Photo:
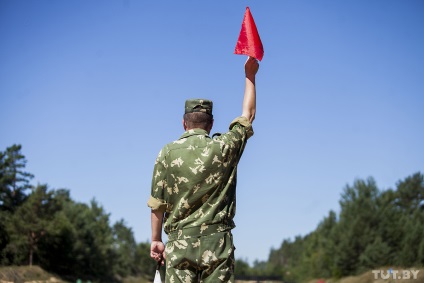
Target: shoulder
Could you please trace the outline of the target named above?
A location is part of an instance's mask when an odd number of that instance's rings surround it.
[[[253,134],[253,130],[252,125],[246,117],[242,116],[236,118],[231,122],[229,127],[230,131],[234,129],[235,127],[239,127],[244,128],[249,135],[248,137],[252,136]]]
[[[236,118],[230,123],[229,130],[227,133],[220,135],[222,136],[226,135],[233,136],[233,138],[241,139],[246,140],[250,138],[254,134],[252,125],[246,117],[242,116]]]

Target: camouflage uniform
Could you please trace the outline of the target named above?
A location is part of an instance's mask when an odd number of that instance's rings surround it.
[[[165,252],[167,256],[166,263],[167,271],[166,282],[195,282],[196,278],[200,275],[202,282],[234,282],[234,249],[231,231],[235,226],[233,221],[236,205],[236,178],[237,166],[246,144],[248,138],[253,135],[252,126],[246,117],[238,117],[231,123],[228,132],[212,139],[204,129],[193,129],[187,131],[177,140],[164,146],[157,156],[153,174],[151,196],[147,205],[154,210],[164,211],[164,230],[168,236],[168,241]],[[206,100],[205,110],[201,112],[212,111],[212,102]],[[186,113],[190,112],[186,105]],[[205,100],[198,100],[204,103]]]

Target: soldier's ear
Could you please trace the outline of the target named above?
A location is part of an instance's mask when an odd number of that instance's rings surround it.
[[[184,119],[182,119],[182,123],[184,130],[187,130],[187,125]]]

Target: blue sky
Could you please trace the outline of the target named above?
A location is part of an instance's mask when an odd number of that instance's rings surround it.
[[[284,239],[311,232],[331,209],[336,211],[343,188],[358,178],[374,177],[381,189],[393,188],[397,181],[424,168],[424,51],[424,2],[418,0],[398,1],[386,0],[364,1],[120,1],[22,1],[0,0],[0,150],[15,143],[21,144],[28,161],[27,170],[35,175],[34,183],[47,183],[52,188],[68,188],[74,200],[87,203],[94,198],[111,214],[111,223],[123,218],[132,229],[138,241],[150,240],[150,211],[147,206],[154,159],[164,144],[178,138],[183,132],[181,122],[185,98],[201,97],[214,100],[214,132],[224,132],[233,118],[240,115],[244,86],[244,57],[233,53],[246,6],[250,7],[266,51],[257,76],[257,115],[254,124],[255,134],[249,142],[240,163],[238,175],[236,228],[234,232],[237,258],[266,260],[272,247],[278,248]]]

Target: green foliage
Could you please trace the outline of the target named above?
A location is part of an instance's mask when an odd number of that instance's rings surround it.
[[[138,276],[142,276],[152,277],[154,276],[156,267],[156,262],[151,259],[150,254],[150,243],[146,242],[144,243],[139,243],[137,246],[135,258],[134,263],[136,266],[136,271],[134,275]],[[161,268],[162,279],[164,276],[165,268]],[[151,281],[153,281],[153,277],[152,279]]]
[[[424,264],[424,179],[422,173],[416,173],[398,182],[395,190],[390,189],[383,191],[379,190],[374,179],[355,180],[353,185],[347,185],[343,191],[340,201],[340,211],[339,215],[332,211],[319,224],[316,230],[305,236],[298,236],[292,241],[286,238],[279,249],[272,249],[269,256],[268,262],[252,267],[246,266],[245,262],[237,261],[241,274],[260,274],[270,276],[278,276],[289,282],[307,281],[313,278],[322,278],[339,277],[358,274],[367,270],[384,266],[419,266]]]
[[[11,240],[5,250],[17,250],[12,255],[17,257],[12,259],[12,263],[18,264],[23,261],[22,255],[29,255],[28,261],[27,261],[30,266],[32,265],[34,252],[38,249],[38,244],[41,239],[51,232],[50,230],[54,229],[54,217],[56,208],[54,204],[51,200],[53,195],[52,192],[47,192],[47,185],[38,185],[24,203],[18,207],[8,223],[7,228]]]
[[[420,173],[415,173],[415,174],[406,178],[402,181],[398,182],[397,187],[397,194],[396,205],[406,214],[410,215],[417,211],[423,212],[424,208],[424,176]]]
[[[377,236],[373,242],[368,244],[365,249],[360,256],[360,262],[361,270],[365,271],[376,267],[383,266],[387,265],[387,260],[389,257],[391,250],[390,246],[382,240],[380,236]]]
[[[0,262],[14,262],[13,250],[18,249],[19,243],[13,243],[14,247],[10,246],[10,236],[7,230],[7,226],[11,221],[14,212],[27,198],[26,192],[30,187],[29,182],[33,177],[33,175],[23,170],[26,164],[26,159],[21,153],[21,145],[13,145],[4,151],[0,151],[0,231]]]
[[[137,270],[137,266],[135,265],[135,261],[137,249],[137,245],[132,232],[131,228],[127,228],[123,220],[118,221],[113,226],[114,247],[116,260],[115,270],[115,274],[119,275],[120,277],[124,277],[128,274],[136,274]]]
[[[95,282],[115,282],[129,276],[145,277],[154,275],[155,263],[150,257],[150,244],[146,243],[137,244],[134,238],[132,230],[126,226],[123,220],[111,225],[108,213],[93,199],[89,205],[73,201],[69,195],[69,191],[61,189],[56,190],[50,189],[45,185],[30,186],[29,181],[33,176],[24,171],[26,162],[25,158],[20,152],[22,146],[13,145],[0,154],[0,265],[19,265],[36,264],[49,271],[60,275],[74,282],[78,277]],[[27,189],[31,189],[30,193],[26,195]]]
[[[339,238],[339,244],[335,247],[339,252],[337,255],[335,263],[337,269],[342,271],[341,275],[345,275],[352,274],[358,271],[360,267],[360,255],[373,240],[377,235],[375,228],[378,224],[377,212],[378,210],[376,200],[379,196],[379,192],[375,182],[371,177],[367,181],[359,180],[355,180],[353,187],[346,186],[341,198],[340,204],[341,208],[339,222],[335,228]]]
[[[21,204],[25,201],[26,195],[26,191],[32,187],[28,183],[33,177],[33,175],[27,172],[23,171],[27,162],[25,158],[21,153],[21,145],[13,145],[2,152],[0,150],[0,210],[13,211]]]
[[[235,273],[239,276],[246,277],[244,276],[249,276],[253,275],[251,273],[250,267],[247,261],[240,259],[236,259],[235,266]]]

